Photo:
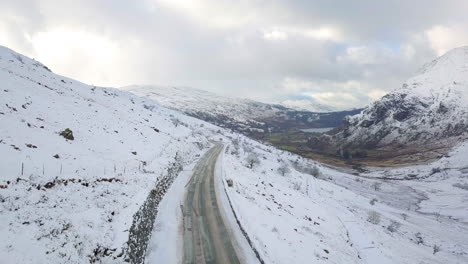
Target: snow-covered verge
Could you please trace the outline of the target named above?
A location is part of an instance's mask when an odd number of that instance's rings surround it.
[[[460,157],[468,154],[460,149],[448,159],[457,164],[460,172],[453,173],[446,168],[452,165],[442,160],[428,166],[417,166],[373,172],[362,175],[354,175],[323,166],[318,163],[266,146],[243,137],[233,138],[233,143],[227,148],[224,159],[225,180],[233,179],[233,187],[226,187],[236,213],[260,254],[266,263],[437,263],[466,263],[468,259],[468,228],[466,220],[468,213],[466,206],[468,190],[452,186],[456,183],[466,184],[466,168],[468,163]],[[392,180],[380,178],[381,174],[392,175],[412,171],[421,177],[433,171],[432,167],[438,167],[446,182],[435,172],[426,179],[406,180]]]
[[[215,127],[160,106],[152,100],[115,89],[90,86],[55,74],[42,64],[0,46],[0,238],[0,258],[2,263],[68,263],[101,262],[116,263],[124,261],[126,244],[134,213],[138,210],[159,179],[176,160],[185,166],[192,162],[210,146],[206,136],[215,133]]]
[[[146,258],[146,263],[180,263],[182,260],[182,255],[179,250],[182,248],[182,228],[182,214],[180,205],[183,204],[184,193],[186,184],[188,183],[192,175],[193,165],[191,165],[179,175],[162,201],[159,206],[159,211],[161,212],[158,216],[154,225],[152,238],[149,244],[148,254]]]

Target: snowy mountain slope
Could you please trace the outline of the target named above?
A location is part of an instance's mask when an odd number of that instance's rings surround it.
[[[189,164],[209,146],[208,139],[198,131],[203,130],[205,135],[211,135],[214,128],[210,125],[165,108],[150,100],[118,90],[91,86],[54,74],[42,64],[0,46],[0,224],[0,258],[2,263],[46,263],[123,262],[122,251],[126,246],[133,215],[140,207],[156,183],[174,163]],[[73,134],[73,140],[65,138],[59,134],[69,127]]]
[[[369,106],[359,114],[348,118],[344,131],[336,136],[337,144],[345,147],[356,148],[368,148],[392,146],[400,146],[409,147],[414,146],[428,149],[447,146],[451,147],[467,137],[468,127],[468,47],[462,47],[453,50],[424,66],[420,72],[414,77],[405,82],[401,88],[395,90]]]
[[[290,108],[280,105],[262,103],[246,99],[230,98],[221,96],[208,92],[196,89],[175,87],[145,86],[129,86],[122,88],[136,94],[150,98],[156,101],[162,105],[185,113],[189,115],[206,121],[222,127],[228,128],[255,138],[260,138],[270,132],[279,132],[316,127],[334,127],[339,126],[342,122],[344,114],[350,114],[346,111],[334,113],[320,113]],[[357,110],[352,112],[353,114],[360,112]]]
[[[468,178],[468,162],[465,158],[468,153],[466,146],[459,148],[447,157],[428,166],[417,166],[395,169],[380,170],[357,176],[329,168],[314,162],[241,137],[233,139],[224,156],[224,180],[233,179],[234,187],[225,186],[238,218],[266,263],[458,263],[468,262],[468,230],[467,226],[468,212],[465,204],[468,197],[468,191],[457,186],[465,186]],[[250,169],[252,152],[258,159]],[[404,179],[403,176],[414,175],[412,179]],[[387,180],[400,177],[398,181]]]
[[[283,101],[280,104],[288,108],[294,109],[300,111],[306,111],[320,113],[335,112],[338,110],[337,109],[333,107],[320,104],[316,102],[312,102],[310,99],[291,99]]]
[[[280,110],[285,110],[280,106],[270,105],[253,101],[247,99],[229,98],[221,96],[205,91],[191,88],[179,87],[144,86],[129,86],[122,89],[144,96],[148,96],[158,102],[162,105],[170,108],[179,110],[183,112],[195,114],[200,112],[207,113],[214,115],[225,116],[229,116],[237,121],[245,122],[254,118],[260,118],[272,116]]]

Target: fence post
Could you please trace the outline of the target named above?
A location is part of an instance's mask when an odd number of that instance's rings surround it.
[[[24,162],[22,162],[21,173],[22,177],[24,173]]]

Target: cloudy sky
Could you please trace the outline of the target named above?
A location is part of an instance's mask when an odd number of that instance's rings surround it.
[[[285,100],[318,102],[340,108],[360,107],[378,98],[391,89],[397,88],[426,62],[452,48],[468,44],[468,0],[389,0],[385,1],[365,0],[298,0],[294,1],[278,0],[87,0],[0,0],[0,44],[41,61],[55,72],[90,84],[119,87],[132,84],[178,85],[199,88],[231,96],[246,97],[268,102],[277,102]]]

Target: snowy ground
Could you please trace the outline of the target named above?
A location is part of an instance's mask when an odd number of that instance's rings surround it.
[[[235,209],[248,232],[254,239],[256,247],[267,263],[309,263],[313,260],[318,263],[466,263],[468,259],[467,251],[468,245],[467,208],[468,190],[453,186],[467,184],[466,171],[468,160],[463,159],[468,153],[466,145],[462,146],[448,157],[427,166],[417,166],[381,171],[376,171],[359,176],[343,173],[240,137],[240,143],[232,145],[228,148],[224,158],[225,177],[234,180],[234,188],[228,188],[229,194],[235,205]],[[260,162],[254,165],[252,169],[248,168],[248,153],[256,152]],[[384,175],[389,178],[404,177],[415,173],[417,180],[391,180],[375,179]],[[301,173],[314,166],[318,168],[320,174],[314,177],[315,172]],[[280,171],[284,164],[289,170]]]

